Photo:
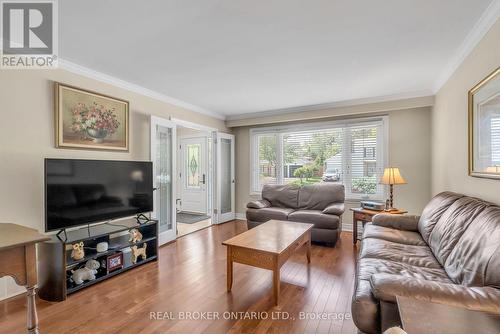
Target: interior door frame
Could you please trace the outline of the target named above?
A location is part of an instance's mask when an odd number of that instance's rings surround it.
[[[171,202],[171,209],[172,229],[161,233],[159,233],[159,246],[177,239],[176,206],[176,198],[175,194],[176,190],[176,177],[174,177],[177,169],[176,164],[177,164],[176,157],[176,133],[177,125],[170,120],[155,116],[151,116],[150,121],[150,159],[153,165],[153,188],[157,187],[156,186],[156,133],[156,126],[158,125],[172,129],[172,168],[171,187],[172,191]],[[153,208],[157,208],[157,197],[155,193],[153,197]],[[150,214],[154,218],[156,217],[155,210]]]
[[[216,187],[217,197],[217,209],[218,215],[217,223],[223,223],[232,220],[236,218],[235,205],[235,135],[219,132],[217,132],[217,155],[216,159],[217,181]],[[222,173],[222,155],[220,154],[221,150],[222,139],[229,139],[231,142],[231,153],[230,151],[231,159],[231,212],[223,214],[222,211],[222,182],[218,181],[223,179],[221,175]]]
[[[217,174],[217,143],[216,145],[217,134],[219,130],[215,128],[175,118],[170,118],[170,121],[177,125],[201,131],[206,132],[208,136],[212,138],[211,142],[211,146],[212,155],[211,159],[212,167],[208,172],[211,184],[211,188],[209,187],[207,194],[210,193],[208,197],[208,203],[209,213],[208,213],[211,217],[211,224],[218,224],[218,217],[217,210],[215,210],[217,203],[216,199],[217,197],[217,181],[218,183]],[[177,164],[175,165],[176,171],[176,178],[178,175]],[[208,151],[208,145],[207,148]]]

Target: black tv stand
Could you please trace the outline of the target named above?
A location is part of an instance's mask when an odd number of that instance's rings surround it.
[[[125,220],[121,220],[114,224],[106,223],[90,226],[85,226],[80,229],[68,231],[64,229],[53,235],[49,241],[37,244],[38,256],[39,289],[37,294],[43,299],[49,301],[63,301],[71,294],[124,272],[152,261],[156,261],[158,256],[158,221],[149,219],[138,226],[136,218],[130,218]],[[76,284],[70,279],[71,271],[84,266],[88,260],[96,260],[100,262],[108,257],[117,253],[123,253],[123,264],[121,268],[109,272],[103,268],[99,269],[95,280],[85,282],[81,284]],[[147,246],[147,255],[145,259],[139,258],[136,263],[132,263],[132,253],[129,247],[134,246],[142,247],[146,242]],[[71,258],[72,244],[84,242],[85,257],[77,261]],[[136,228],[142,235],[142,240],[134,243],[130,241],[129,230]],[[97,252],[97,244],[101,242],[108,242],[108,250],[103,252]]]

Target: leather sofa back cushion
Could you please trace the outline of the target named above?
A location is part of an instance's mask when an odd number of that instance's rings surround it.
[[[440,264],[444,266],[446,260],[457,244],[459,240],[479,213],[486,208],[487,204],[486,202],[470,197],[462,197],[455,201],[441,216],[435,225],[429,237],[428,243],[434,255]]]
[[[449,208],[449,206],[464,195],[459,194],[451,192],[443,192],[438,194],[434,197],[431,200],[426,206],[423,211],[418,224],[418,229],[423,239],[427,242],[429,241],[429,237],[437,222],[445,211]]]
[[[297,209],[298,197],[299,187],[294,185],[264,185],[262,191],[262,198],[270,202],[272,206],[277,207]]]
[[[479,214],[475,217],[454,248],[446,260],[444,267],[451,280],[456,283],[468,286],[489,286],[500,288],[500,207],[496,206],[488,206]]]
[[[298,196],[298,208],[302,209],[313,210],[321,210],[325,209],[328,205],[334,203],[339,202],[343,203],[345,198],[345,192],[343,184],[327,183],[320,183],[322,184],[306,185],[300,188]]]

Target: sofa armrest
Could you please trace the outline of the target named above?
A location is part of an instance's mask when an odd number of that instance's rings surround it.
[[[418,224],[420,217],[413,215],[401,215],[385,214],[381,213],[383,214],[378,214],[372,217],[372,224],[378,226],[387,227],[400,230],[414,231],[418,231]]]
[[[247,208],[260,209],[264,208],[271,207],[271,203],[269,201],[262,199],[260,200],[258,200],[252,201],[247,204]]]
[[[376,298],[382,301],[396,303],[396,296],[402,296],[425,301],[443,304],[491,313],[500,314],[500,289],[489,287],[470,287],[449,283],[445,283],[390,274],[384,274],[380,273],[372,275],[370,281],[373,293]]]
[[[333,203],[326,207],[322,212],[322,213],[326,214],[330,214],[339,216],[343,214],[345,210],[345,208],[344,203]]]

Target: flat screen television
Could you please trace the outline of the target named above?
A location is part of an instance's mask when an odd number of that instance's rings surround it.
[[[45,231],[52,231],[108,220],[120,218],[153,211],[153,194],[152,163],[139,161],[117,161],[66,159],[45,159]]]

